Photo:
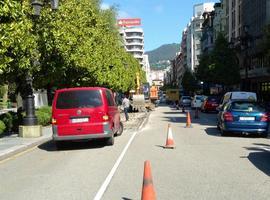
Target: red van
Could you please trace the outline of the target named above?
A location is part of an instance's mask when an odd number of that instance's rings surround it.
[[[96,139],[105,139],[107,145],[114,145],[114,135],[121,135],[123,131],[123,126],[120,120],[120,113],[116,104],[112,93],[109,89],[100,87],[82,87],[80,88],[70,88],[57,90],[54,97],[52,108],[52,119],[53,139],[55,142],[57,148],[61,148],[65,141]]]

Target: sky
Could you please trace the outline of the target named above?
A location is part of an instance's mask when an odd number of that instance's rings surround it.
[[[193,5],[200,3],[211,2],[220,2],[217,0],[102,0],[101,8],[105,9],[111,6],[116,6],[118,9],[118,18],[141,18],[142,26],[144,32],[145,38],[145,51],[153,50],[157,48],[164,44],[176,43],[180,43],[181,39],[182,32],[187,25],[191,18],[193,14]]]

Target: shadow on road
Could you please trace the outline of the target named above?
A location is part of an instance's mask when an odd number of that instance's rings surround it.
[[[267,175],[270,176],[270,145],[266,144],[262,144],[254,143],[257,147],[246,147],[244,148],[250,151],[251,151],[247,157],[248,160],[257,168]]]
[[[129,198],[123,197],[122,197],[122,200],[134,200]]]
[[[54,142],[52,140],[38,146],[39,149],[47,151],[59,151],[66,150],[64,151],[75,150],[92,149],[100,148],[104,148],[105,146],[105,142],[101,140],[92,140],[88,141],[72,142],[66,142],[60,150],[57,149]]]
[[[208,128],[206,128],[205,131],[208,135],[212,136],[221,137],[219,130],[216,129],[218,128],[212,127]]]

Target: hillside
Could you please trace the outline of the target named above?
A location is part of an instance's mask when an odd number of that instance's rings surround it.
[[[163,45],[158,48],[151,51],[146,52],[146,55],[147,53],[149,57],[149,61],[151,68],[152,69],[163,69],[167,67],[169,63],[167,61],[173,59],[176,55],[180,48],[180,45],[175,43],[172,44],[167,44]]]

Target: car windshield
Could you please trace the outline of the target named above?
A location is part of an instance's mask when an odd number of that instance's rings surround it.
[[[181,99],[186,100],[190,100],[192,98],[190,97],[184,97]]]
[[[57,109],[63,109],[82,108],[91,108],[101,106],[102,104],[101,96],[100,91],[96,90],[79,90],[75,91],[70,91],[60,92],[57,99],[56,106]]]
[[[231,110],[236,111],[254,112],[264,112],[265,110],[265,109],[256,103],[254,102],[233,102],[231,105]]]
[[[198,100],[202,101],[203,99],[203,97],[202,96],[198,96],[197,95],[196,100]]]
[[[218,101],[219,103],[219,98],[217,97],[208,97],[208,101],[217,103]]]

